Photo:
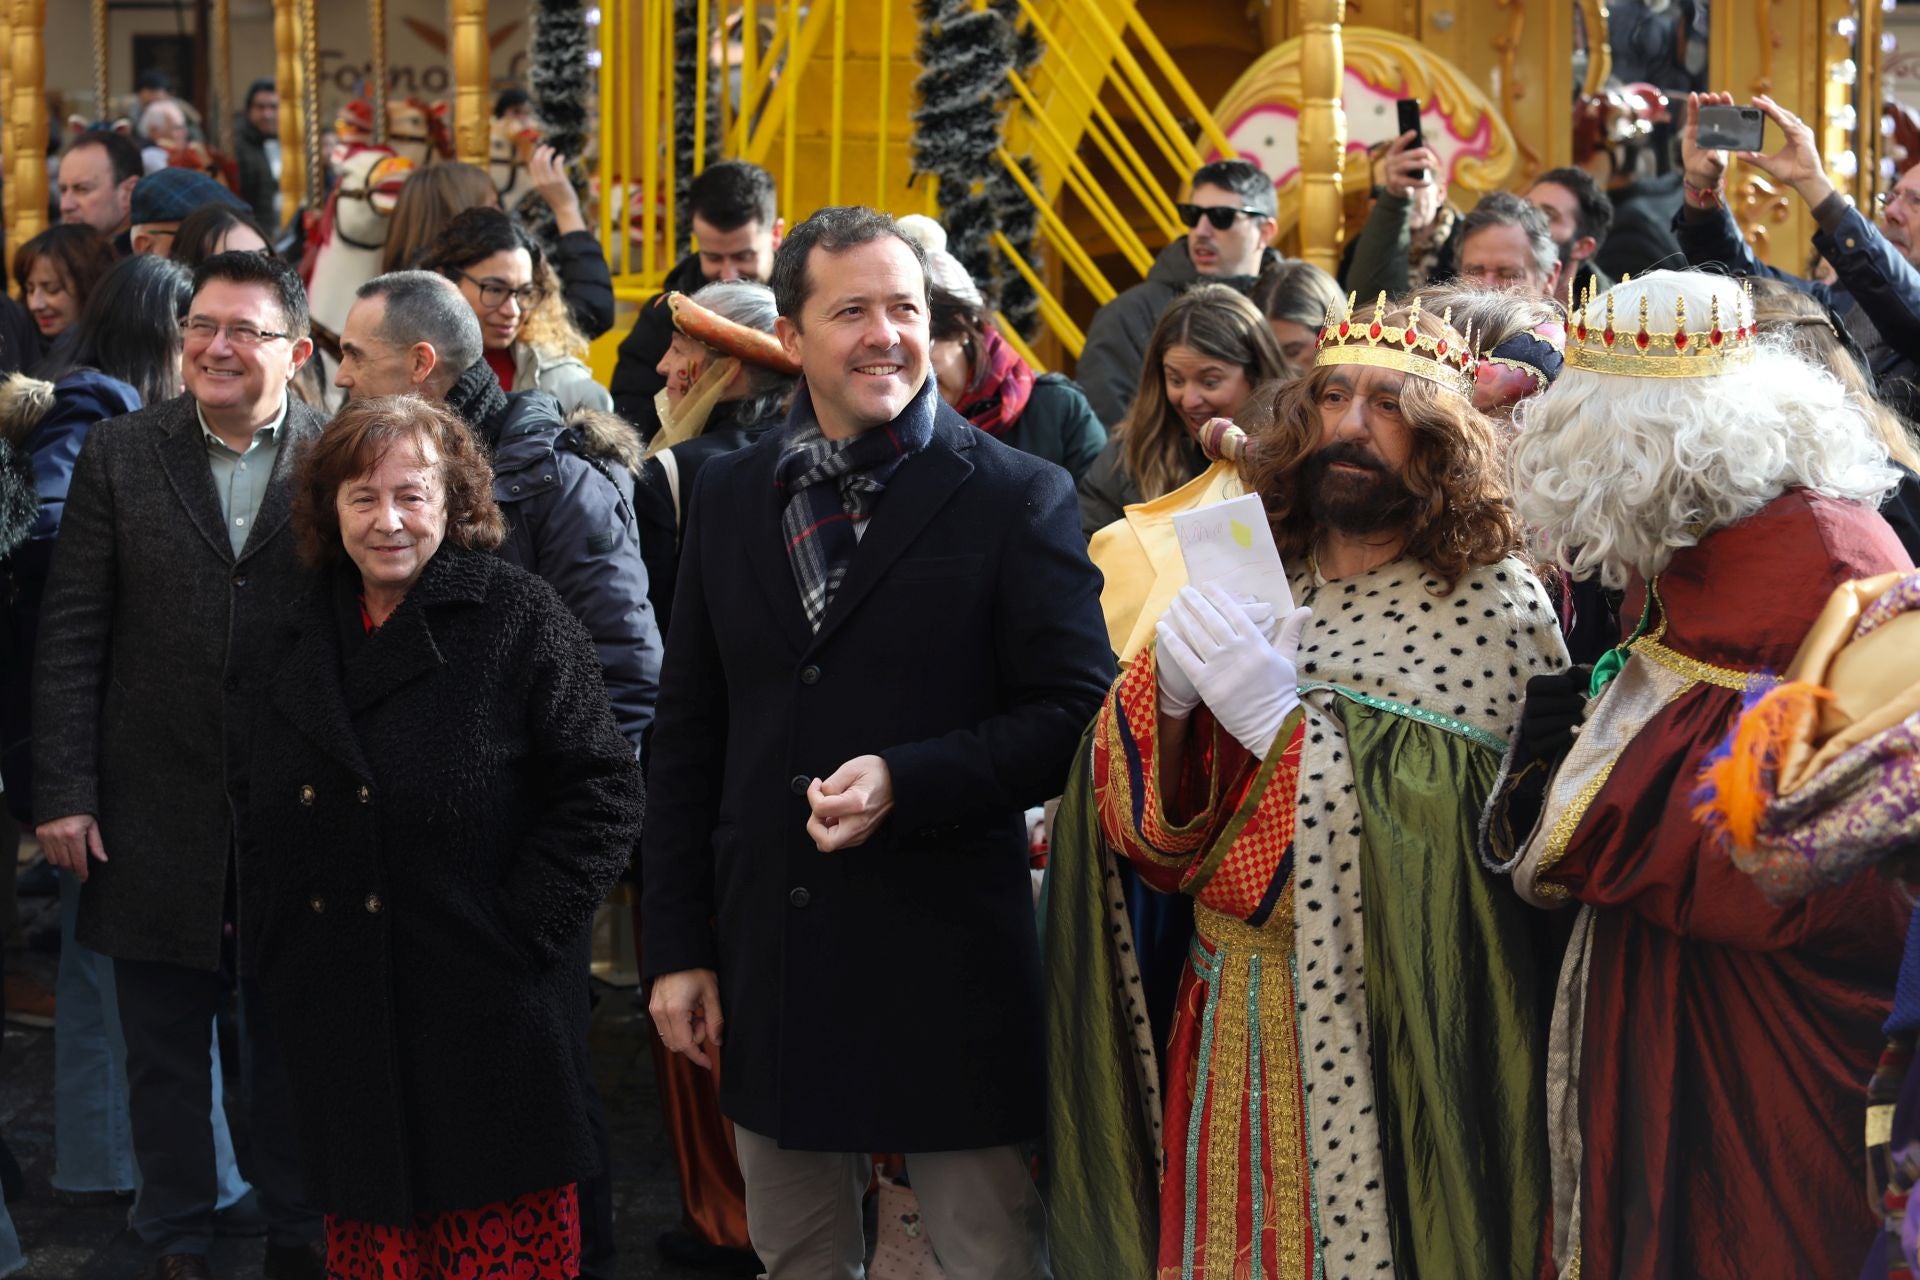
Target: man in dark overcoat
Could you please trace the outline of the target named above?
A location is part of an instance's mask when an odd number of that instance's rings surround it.
[[[113,958],[126,1045],[133,1146],[143,1182],[132,1225],[157,1258],[155,1275],[165,1280],[205,1277],[216,1194],[208,1031],[240,972],[242,1073],[251,1140],[243,1168],[269,1220],[268,1280],[320,1277],[319,1220],[304,1207],[283,1069],[270,1028],[234,947],[237,882],[235,818],[249,760],[245,728],[270,666],[269,645],[298,580],[289,515],[288,475],[297,452],[321,428],[320,418],[288,393],[288,383],[312,351],[305,293],[292,269],[261,254],[216,254],[197,270],[182,348],[186,394],[92,428],[76,465],[44,602],[35,681],[36,810],[53,816],[36,830],[50,860],[84,881],[75,936],[85,947]]]
[[[670,1047],[702,1064],[725,1038],[722,1107],[735,1123],[752,1243],[773,1280],[861,1275],[860,1201],[874,1151],[901,1151],[948,1277],[1049,1277],[1044,1218],[1020,1146],[1041,1132],[1044,1061],[1037,945],[1023,810],[1059,792],[1076,745],[1113,672],[1068,474],[979,433],[941,401],[929,371],[926,272],[919,250],[881,213],[832,207],[788,235],[773,268],[779,336],[806,376],[787,422],[750,448],[709,463],[691,505],[659,704],[643,861],[643,963],[656,1025]]]

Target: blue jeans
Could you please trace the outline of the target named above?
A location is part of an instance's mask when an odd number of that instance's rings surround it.
[[[0,1277],[10,1276],[24,1268],[25,1260],[15,1228],[3,1199],[0,1199]]]
[[[113,966],[106,958],[79,945],[73,938],[81,890],[77,877],[60,872],[62,947],[56,983],[55,1056],[55,1166],[50,1181],[57,1190],[77,1193],[138,1191],[140,1179],[133,1153],[125,1068],[125,1047],[118,1014]],[[213,1123],[220,1208],[229,1206],[248,1194],[249,1187],[240,1175],[225,1114],[217,1040],[210,1029],[209,1040],[212,1063],[211,1118]]]

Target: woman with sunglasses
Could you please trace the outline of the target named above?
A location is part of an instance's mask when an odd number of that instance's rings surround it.
[[[570,318],[555,275],[535,240],[508,214],[496,208],[477,207],[458,213],[438,236],[421,266],[453,281],[480,321],[487,360],[505,391],[545,390],[557,397],[566,415],[581,409],[612,412],[611,395],[595,381],[586,363],[587,343]]]
[[[1237,291],[1225,285],[1207,284],[1190,289],[1167,308],[1148,343],[1132,407],[1113,432],[1112,439],[1078,483],[1083,533],[1089,537],[1122,516],[1125,506],[1154,499],[1181,487],[1208,467],[1209,462],[1197,434],[1214,418],[1235,418],[1261,383],[1287,378],[1287,368],[1273,331],[1258,309]]]

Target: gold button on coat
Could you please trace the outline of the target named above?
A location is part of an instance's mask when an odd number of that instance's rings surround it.
[[[299,798],[301,805],[310,807],[314,804],[316,797],[316,791],[312,785],[302,785],[299,790]]]
[[[358,789],[357,794],[359,802],[364,805],[370,803],[371,793],[370,788],[362,784]]]
[[[370,893],[365,900],[365,909],[370,914],[378,914],[382,909],[382,901],[378,893]]]
[[[315,893],[310,899],[309,905],[312,911],[317,914],[325,913],[326,905],[324,898]]]

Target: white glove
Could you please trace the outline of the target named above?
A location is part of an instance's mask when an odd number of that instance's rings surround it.
[[[1232,594],[1210,585],[1202,589],[1183,588],[1156,629],[1159,659],[1165,667],[1177,667],[1227,732],[1258,758],[1264,759],[1285,719],[1299,703],[1295,655],[1311,609],[1298,607],[1282,621],[1277,637],[1270,642],[1254,619]]]
[[[1159,712],[1171,719],[1184,720],[1202,703],[1202,695],[1184,671],[1162,654],[1156,657],[1156,667]],[[1271,605],[1248,597],[1236,597],[1260,632],[1270,640],[1277,634],[1277,623]],[[1166,614],[1156,628],[1164,627]]]

